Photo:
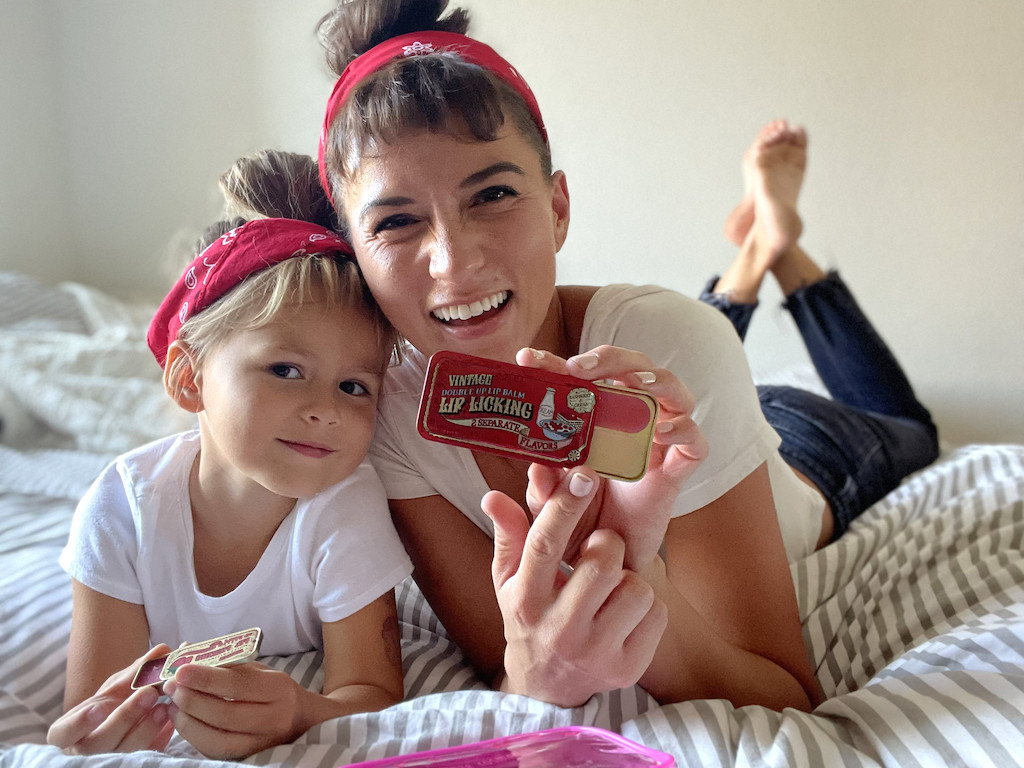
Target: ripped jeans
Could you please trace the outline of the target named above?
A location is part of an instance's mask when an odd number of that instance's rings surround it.
[[[855,517],[896,487],[904,477],[932,463],[938,455],[938,432],[927,409],[917,400],[902,367],[861,310],[848,288],[836,272],[830,272],[824,279],[793,292],[784,303],[796,323],[812,360],[832,399],[796,387],[768,385],[758,387],[762,412],[781,438],[779,451],[786,463],[806,475],[824,495],[834,514],[836,539]],[[743,339],[756,305],[733,303],[727,295],[712,293],[717,277],[709,282],[700,298],[727,316]]]

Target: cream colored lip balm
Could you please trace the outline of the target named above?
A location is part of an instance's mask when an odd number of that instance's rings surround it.
[[[555,466],[587,465],[603,476],[632,481],[641,478],[647,469],[658,412],[658,401],[646,392],[591,382],[570,376],[442,350],[429,360],[416,427],[423,438]]]

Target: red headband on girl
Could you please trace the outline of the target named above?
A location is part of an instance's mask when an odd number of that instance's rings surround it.
[[[315,254],[337,253],[352,257],[353,251],[349,244],[330,231],[311,223],[291,219],[269,218],[250,221],[228,232],[216,240],[196,257],[162,302],[148,330],[147,343],[162,368],[165,364],[168,347],[175,339],[181,326],[190,318],[226,294],[249,276],[285,260]]]
[[[389,39],[360,55],[348,64],[335,85],[329,98],[319,144],[318,161],[321,183],[329,200],[333,201],[325,166],[325,148],[328,132],[338,112],[356,86],[367,77],[396,59],[412,56],[452,51],[465,61],[485,69],[513,88],[525,102],[545,142],[547,135],[536,98],[525,81],[511,65],[487,45],[461,34],[439,31],[423,31],[399,36]]]

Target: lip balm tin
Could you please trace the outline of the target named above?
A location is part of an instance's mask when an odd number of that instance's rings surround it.
[[[585,464],[606,477],[634,482],[646,472],[658,410],[657,399],[645,392],[624,387],[599,384],[570,376],[443,350],[430,357],[417,420],[417,431],[426,439],[549,465],[568,467]]]

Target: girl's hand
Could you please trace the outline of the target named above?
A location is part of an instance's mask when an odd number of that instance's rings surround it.
[[[274,670],[257,661],[235,666],[216,668],[193,664],[183,666],[176,673],[175,678],[164,684],[164,692],[173,701],[171,711],[175,727],[184,738],[205,756],[217,759],[235,759],[251,755],[263,749],[292,741],[301,734],[295,723],[299,700],[304,690],[286,673]]]
[[[83,755],[110,752],[126,752],[149,749],[161,751],[165,749],[174,730],[166,704],[158,703],[159,691],[151,686],[133,692],[130,685],[141,662],[169,653],[170,649],[167,645],[157,645],[128,667],[113,674],[105,681],[94,695],[84,700],[56,720],[48,731],[47,742],[71,754]]]
[[[683,383],[667,369],[655,367],[650,359],[642,353],[611,346],[603,346],[565,360],[551,353],[529,349],[519,350],[517,364],[571,375],[588,380],[608,380],[650,393],[658,399],[660,408],[648,470],[643,478],[635,482],[605,480],[580,536],[601,528],[615,531],[625,543],[624,566],[638,572],[649,566],[662,545],[675,500],[683,486],[707,455],[708,445],[692,417],[693,398]],[[555,475],[547,474],[532,480],[528,498],[531,508],[546,501],[554,487]]]
[[[665,604],[655,599],[652,587],[637,574],[623,567],[625,544],[620,536],[609,530],[597,530],[583,542],[571,574],[562,574],[560,565],[571,535],[601,482],[588,468],[567,471],[532,465],[531,482],[540,480],[552,487],[531,526],[521,506],[505,494],[493,490],[484,496],[481,507],[494,523],[495,532],[492,577],[503,620],[506,640],[504,689],[566,707],[582,705],[594,692],[633,685],[649,666],[667,623]]]

